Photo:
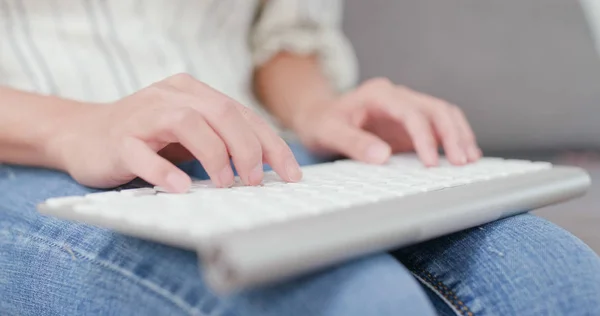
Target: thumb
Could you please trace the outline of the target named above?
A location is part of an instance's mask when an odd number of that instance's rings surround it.
[[[343,121],[334,121],[327,124],[327,130],[320,135],[319,143],[326,147],[352,159],[367,163],[380,164],[386,162],[389,158],[391,154],[391,147],[381,139],[375,135]]]

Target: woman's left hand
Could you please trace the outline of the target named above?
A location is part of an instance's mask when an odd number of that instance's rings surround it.
[[[482,155],[472,130],[463,113],[459,108],[444,101],[394,84],[386,79],[378,78],[369,80],[356,89],[334,100],[306,108],[294,118],[294,129],[305,145],[314,150],[345,155],[350,158],[370,163],[384,163],[394,153],[415,150],[425,166],[436,166],[439,160],[438,147],[443,147],[446,156],[452,164],[459,165],[478,160]]]

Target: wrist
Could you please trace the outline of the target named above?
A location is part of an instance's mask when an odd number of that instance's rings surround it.
[[[254,90],[257,96],[268,111],[277,118],[281,125],[296,132],[304,129],[310,119],[318,112],[329,105],[338,97],[338,93],[323,72],[315,55],[305,56],[286,53],[280,53],[274,57],[267,63],[256,70],[254,80]]]
[[[0,163],[4,163],[61,169],[59,150],[55,149],[54,143],[60,130],[64,128],[66,122],[73,113],[84,107],[83,103],[51,96],[43,95],[0,86]]]
[[[67,149],[75,146],[78,135],[78,126],[83,126],[79,123],[84,115],[94,108],[88,104],[72,101],[59,100],[48,115],[48,119],[42,124],[37,132],[37,148],[45,160],[44,164],[48,167],[66,172],[68,170],[66,161],[71,151]]]
[[[335,97],[333,96],[327,96],[329,97],[316,98],[308,102],[306,102],[295,107],[293,107],[294,111],[291,111],[289,126],[294,132],[299,134],[304,132],[306,129],[310,129],[311,123],[321,115],[330,105],[334,103]]]

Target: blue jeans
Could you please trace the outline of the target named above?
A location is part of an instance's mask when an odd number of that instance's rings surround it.
[[[544,220],[530,214],[519,215],[406,248],[361,258],[284,283],[224,297],[216,296],[206,287],[198,270],[198,262],[194,253],[122,235],[109,230],[42,216],[36,212],[35,205],[45,199],[54,196],[86,193],[91,190],[77,184],[65,174],[48,170],[0,165],[0,315],[246,315],[251,316],[362,315],[600,315],[600,259],[590,248],[566,231]],[[313,162],[310,155],[295,146],[297,157],[304,165]],[[204,171],[196,165],[186,165],[188,171],[199,175]]]

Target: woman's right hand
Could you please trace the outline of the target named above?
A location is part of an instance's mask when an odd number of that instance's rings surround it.
[[[246,185],[259,185],[263,177],[263,162],[268,163],[283,180],[291,182],[299,181],[303,175],[290,148],[262,119],[251,110],[186,74],[179,74],[156,83],[132,95],[111,104],[96,106],[86,106],[66,117],[61,127],[48,145],[48,150],[56,159],[60,167],[83,185],[101,188],[115,187],[139,177],[152,184],[161,186],[172,192],[186,192],[191,184],[191,178],[172,163],[195,158],[199,160],[216,186],[227,187],[234,183],[234,176],[230,163],[230,156],[242,181]]]

